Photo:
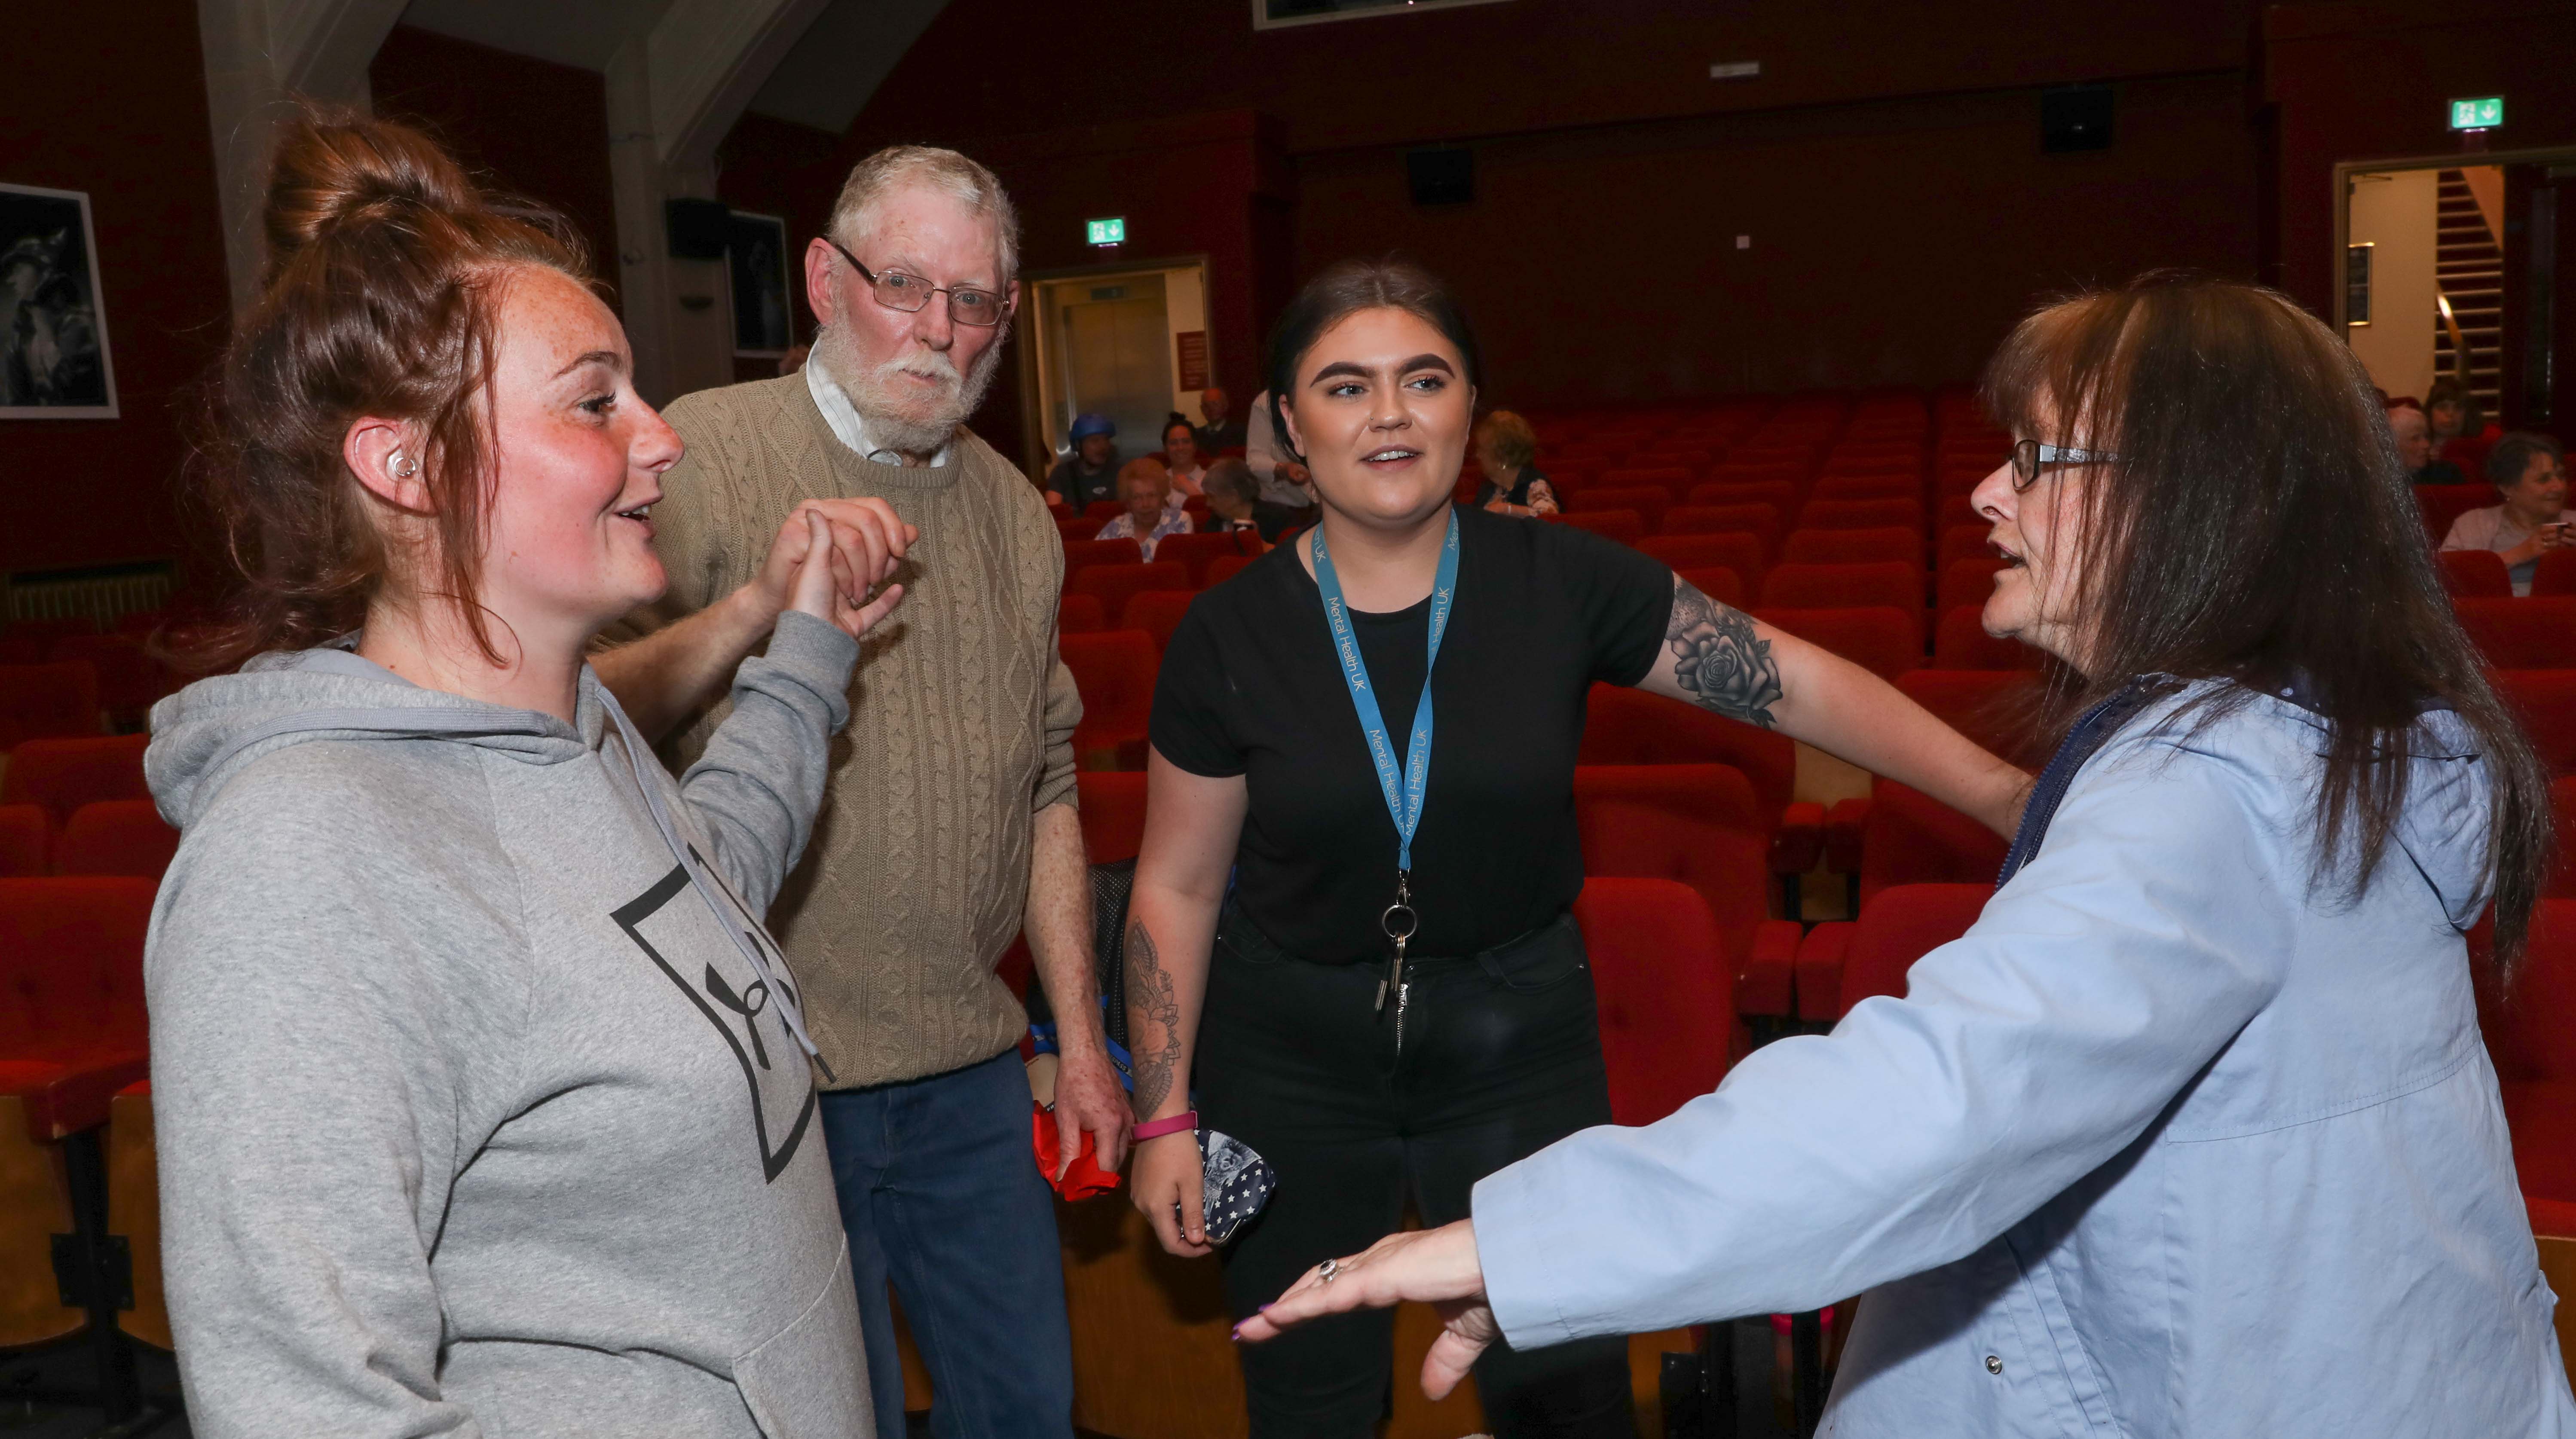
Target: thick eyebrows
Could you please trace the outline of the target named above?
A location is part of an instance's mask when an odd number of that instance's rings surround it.
[[[1393,367],[1394,373],[1403,374],[1424,370],[1434,370],[1455,376],[1455,368],[1441,355],[1426,352],[1404,361]],[[1367,367],[1353,361],[1338,361],[1323,365],[1308,382],[1315,383],[1329,378],[1346,377],[1369,379],[1374,372]]]

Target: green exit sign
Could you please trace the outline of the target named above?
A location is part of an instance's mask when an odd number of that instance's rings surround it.
[[[1094,246],[1114,246],[1123,244],[1126,238],[1126,226],[1122,216],[1086,220],[1087,242]]]
[[[2499,128],[2503,122],[2503,99],[2499,96],[2450,100],[2450,129],[2463,131]]]

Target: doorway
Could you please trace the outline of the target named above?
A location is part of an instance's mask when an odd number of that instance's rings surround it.
[[[1067,435],[1074,416],[1089,412],[1103,413],[1117,426],[1117,454],[1127,459],[1161,450],[1160,429],[1169,414],[1197,415],[1197,392],[1209,383],[1204,261],[1192,260],[1032,277],[1035,343],[1026,349],[1035,382],[1024,387],[1030,472],[1042,475],[1069,449]]]
[[[2474,396],[2485,416],[2506,428],[2562,432],[2576,422],[2576,254],[2565,233],[2576,209],[2576,150],[2461,154],[2405,161],[2351,162],[2337,167],[2337,241],[2344,282],[2337,290],[2334,320],[2379,387],[2389,395],[2421,398],[2436,380],[2454,380]]]

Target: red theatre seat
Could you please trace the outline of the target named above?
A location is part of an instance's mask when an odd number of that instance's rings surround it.
[[[1188,591],[1191,587],[1187,568],[1180,564],[1159,561],[1136,565],[1096,565],[1085,569],[1067,581],[1070,593],[1091,595],[1100,601],[1109,625],[1116,628],[1128,627],[1123,615],[1130,599],[1139,593],[1156,590]]]
[[[1097,598],[1091,595],[1067,593],[1060,598],[1059,613],[1059,634],[1094,633],[1107,629],[1105,609]]]
[[[0,665],[0,753],[12,751],[24,741],[44,737],[97,735],[101,728],[97,673],[90,664],[75,661],[55,664]]]
[[[1783,734],[1726,718],[1681,701],[1629,688],[1595,683],[1588,694],[1586,726],[1578,752],[1579,766],[1719,764],[1737,768],[1752,784],[1764,816],[1778,816],[1771,868],[1773,874],[1798,874],[1812,869],[1821,850],[1823,807],[1813,802],[1793,803],[1796,763],[1795,744]]]
[[[2497,670],[2490,675],[2502,699],[2516,714],[2554,775],[2576,774],[2576,670],[2565,669]]]
[[[1987,635],[1982,626],[1982,606],[1962,606],[1944,612],[1936,629],[1931,666],[1940,669],[1977,670],[2035,670],[2043,667],[2044,653],[2009,637],[2000,639]]]
[[[1994,576],[2009,566],[2001,557],[1986,555],[1956,559],[1942,568],[1935,604],[1937,611],[1945,614],[1955,608],[1970,607],[1980,611],[1995,589]]]
[[[2530,594],[2534,597],[2553,597],[2576,596],[2576,549],[2563,548],[2544,553],[2536,560]]]
[[[1120,628],[1140,630],[1152,637],[1158,653],[1169,647],[1172,636],[1198,592],[1184,589],[1173,588],[1147,590],[1134,595],[1126,602]]]
[[[1225,556],[1250,557],[1257,548],[1257,541],[1241,532],[1228,531],[1215,533],[1178,535],[1170,536],[1158,543],[1155,561],[1179,563],[1187,567],[1192,588],[1203,588],[1208,584],[1207,572],[1212,561]]]
[[[1797,922],[1770,918],[1769,852],[1772,827],[1744,774],[1726,765],[1577,766],[1575,801],[1586,875],[1675,880],[1698,892],[1724,939],[1735,1008],[1743,1013],[1786,1017],[1790,1013],[1791,969],[1801,931]]]
[[[1664,488],[1651,486],[1613,486],[1606,484],[1598,488],[1588,488],[1567,498],[1563,508],[1569,516],[1598,514],[1617,511],[1634,511],[1650,534],[1660,528],[1666,511],[1672,507],[1671,493]]]
[[[1141,548],[1133,539],[1067,541],[1064,546],[1067,582],[1084,569],[1096,565],[1119,564],[1140,564],[1144,561]]]
[[[1083,512],[1085,517],[1104,522],[1114,518],[1125,510],[1123,501],[1112,498],[1105,498],[1089,502]]]
[[[1783,563],[1768,571],[1761,594],[1764,608],[1813,609],[1885,607],[1907,615],[1916,665],[1922,651],[1923,581],[1919,566],[1898,561],[1866,563]]]
[[[2456,598],[2512,598],[2510,575],[2499,553],[2483,550],[2440,551],[2436,556],[2445,588]]]
[[[77,634],[55,641],[47,657],[54,662],[87,661],[98,674],[100,707],[116,718],[138,723],[151,706],[175,687],[164,667],[148,653],[144,635],[120,634]]]
[[[1669,504],[1670,498],[1684,491],[1698,479],[1698,469],[1688,466],[1648,465],[1633,456],[1628,467],[1606,470],[1600,475],[1599,486],[1605,489],[1651,489],[1665,495]]]
[[[1077,774],[1080,820],[1090,863],[1105,864],[1135,858],[1140,851],[1146,810],[1147,780],[1145,773],[1133,771],[1086,771]]]
[[[1253,556],[1223,555],[1209,561],[1205,571],[1203,587],[1213,587],[1227,581],[1258,558]],[[1286,543],[1284,535],[1282,543]]]
[[[1662,537],[1678,537],[1705,534],[1744,534],[1754,536],[1766,556],[1776,547],[1781,531],[1780,512],[1769,504],[1735,504],[1731,505],[1677,507],[1667,512]]]
[[[1856,921],[1820,924],[1806,936],[1797,961],[1797,1011],[1802,1020],[1836,1022],[1861,1000],[1876,996],[1903,997],[1909,966],[1935,948],[1959,938],[1971,927],[1994,892],[1992,883],[1911,885],[1891,888],[1866,905]]]
[[[1681,582],[1689,585],[1711,600],[1738,610],[1748,607],[1744,583],[1733,569],[1722,566],[1706,566],[1675,570],[1675,574]]]
[[[1739,530],[1703,533],[1658,535],[1641,542],[1637,548],[1678,571],[1720,566],[1732,570],[1749,590],[1757,587],[1764,568],[1765,553],[1760,536]]]
[[[1815,481],[1809,498],[1820,501],[1871,501],[1897,499],[1918,500],[1923,489],[1919,476],[1911,472],[1856,473],[1836,470],[1829,463],[1828,472]]]
[[[1589,881],[1573,907],[1591,967],[1614,1123],[1634,1126],[1659,1120],[1690,1100],[1713,1091],[1725,1074],[1735,1043],[1735,1016],[1725,955],[1716,926],[1697,892],[1670,880],[1602,878]]]
[[[2459,516],[2469,511],[2494,505],[2499,502],[2498,492],[2491,486],[2484,484],[2416,486],[2413,493],[2421,511],[2429,538],[2438,547]]]
[[[1586,512],[1566,512],[1555,518],[1557,522],[1632,546],[1647,536],[1646,526],[1642,515],[1634,509],[1620,509]]]
[[[1945,573],[1949,566],[1967,558],[2001,559],[1988,541],[1991,525],[1968,522],[1943,525],[1935,560],[1939,569]]]
[[[2470,639],[2490,667],[2502,669],[2535,669],[2576,667],[2576,598],[2460,598],[2453,606]]]
[[[118,877],[62,877],[0,880],[0,1023],[0,1058],[75,1062],[101,1056],[132,1056],[135,1071],[113,1087],[141,1078],[146,1032],[142,979],[143,944],[156,887],[151,880]]]
[[[2544,887],[2546,897],[2557,899],[2576,899],[2576,776],[2562,775],[2553,781],[2551,789],[2551,805],[2556,833],[2556,844],[2551,873]]]
[[[0,805],[0,878],[40,877],[51,873],[51,825],[42,807],[32,804]]]
[[[1787,535],[1781,547],[1781,562],[1797,564],[1842,564],[1902,562],[1914,571],[1919,579],[1923,565],[1924,545],[1920,533],[1901,527],[1886,527],[1870,529],[1796,529]]]
[[[65,876],[84,875],[131,876],[159,881],[173,856],[180,840],[179,832],[164,822],[151,801],[115,800],[85,804],[73,814],[55,846],[54,860],[56,871]]]
[[[1754,618],[1851,661],[1889,681],[1923,664],[1919,606],[1911,610],[1888,607],[1765,608],[1754,610]],[[1777,582],[1782,570],[1773,570],[1765,588]]]
[[[0,783],[0,804],[30,803],[42,806],[57,831],[82,805],[105,800],[148,800],[150,796],[143,776],[142,757],[150,736],[140,735],[29,740],[17,748]]]
[[[2576,1200],[2576,900],[2544,899],[2535,912],[2528,953],[2509,991],[2499,993],[2492,964],[2485,960],[2487,924],[2471,935],[2472,971],[2478,981],[2481,1028],[2499,1080],[2517,1170],[2524,1193],[2561,1201]]]
[[[1797,485],[1783,481],[1736,483],[1709,482],[1695,486],[1688,493],[1687,502],[1690,507],[1717,507],[1752,504],[1770,505],[1776,512],[1774,523],[1794,511],[1804,498]]]
[[[1985,880],[1999,868],[2005,842],[1979,823],[1907,788],[1879,779],[1871,797],[1838,801],[1829,813],[1826,834],[1826,868],[1855,876],[1860,902],[1881,889],[1900,883]],[[1899,678],[1897,687],[1936,718],[1991,752],[2027,769],[2036,769],[2046,758],[2036,727],[2042,696],[2040,678],[2031,672],[1919,669]]]
[[[1888,500],[1812,500],[1801,509],[1797,522],[1801,529],[1871,529],[1887,527],[1905,527],[1920,536],[1924,531],[1925,521],[1922,505],[1914,499]]]
[[[1142,768],[1158,661],[1152,639],[1139,630],[1115,630],[1098,634],[1061,636],[1060,655],[1074,676],[1085,710],[1073,740],[1083,768]]]

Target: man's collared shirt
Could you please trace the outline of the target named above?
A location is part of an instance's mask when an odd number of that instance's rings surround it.
[[[869,435],[866,423],[840,386],[827,373],[817,354],[803,367],[810,393],[829,429],[847,448],[872,462],[900,467],[907,462],[900,452],[875,444]],[[943,467],[949,463],[955,445],[952,439],[929,458],[928,467]]]

